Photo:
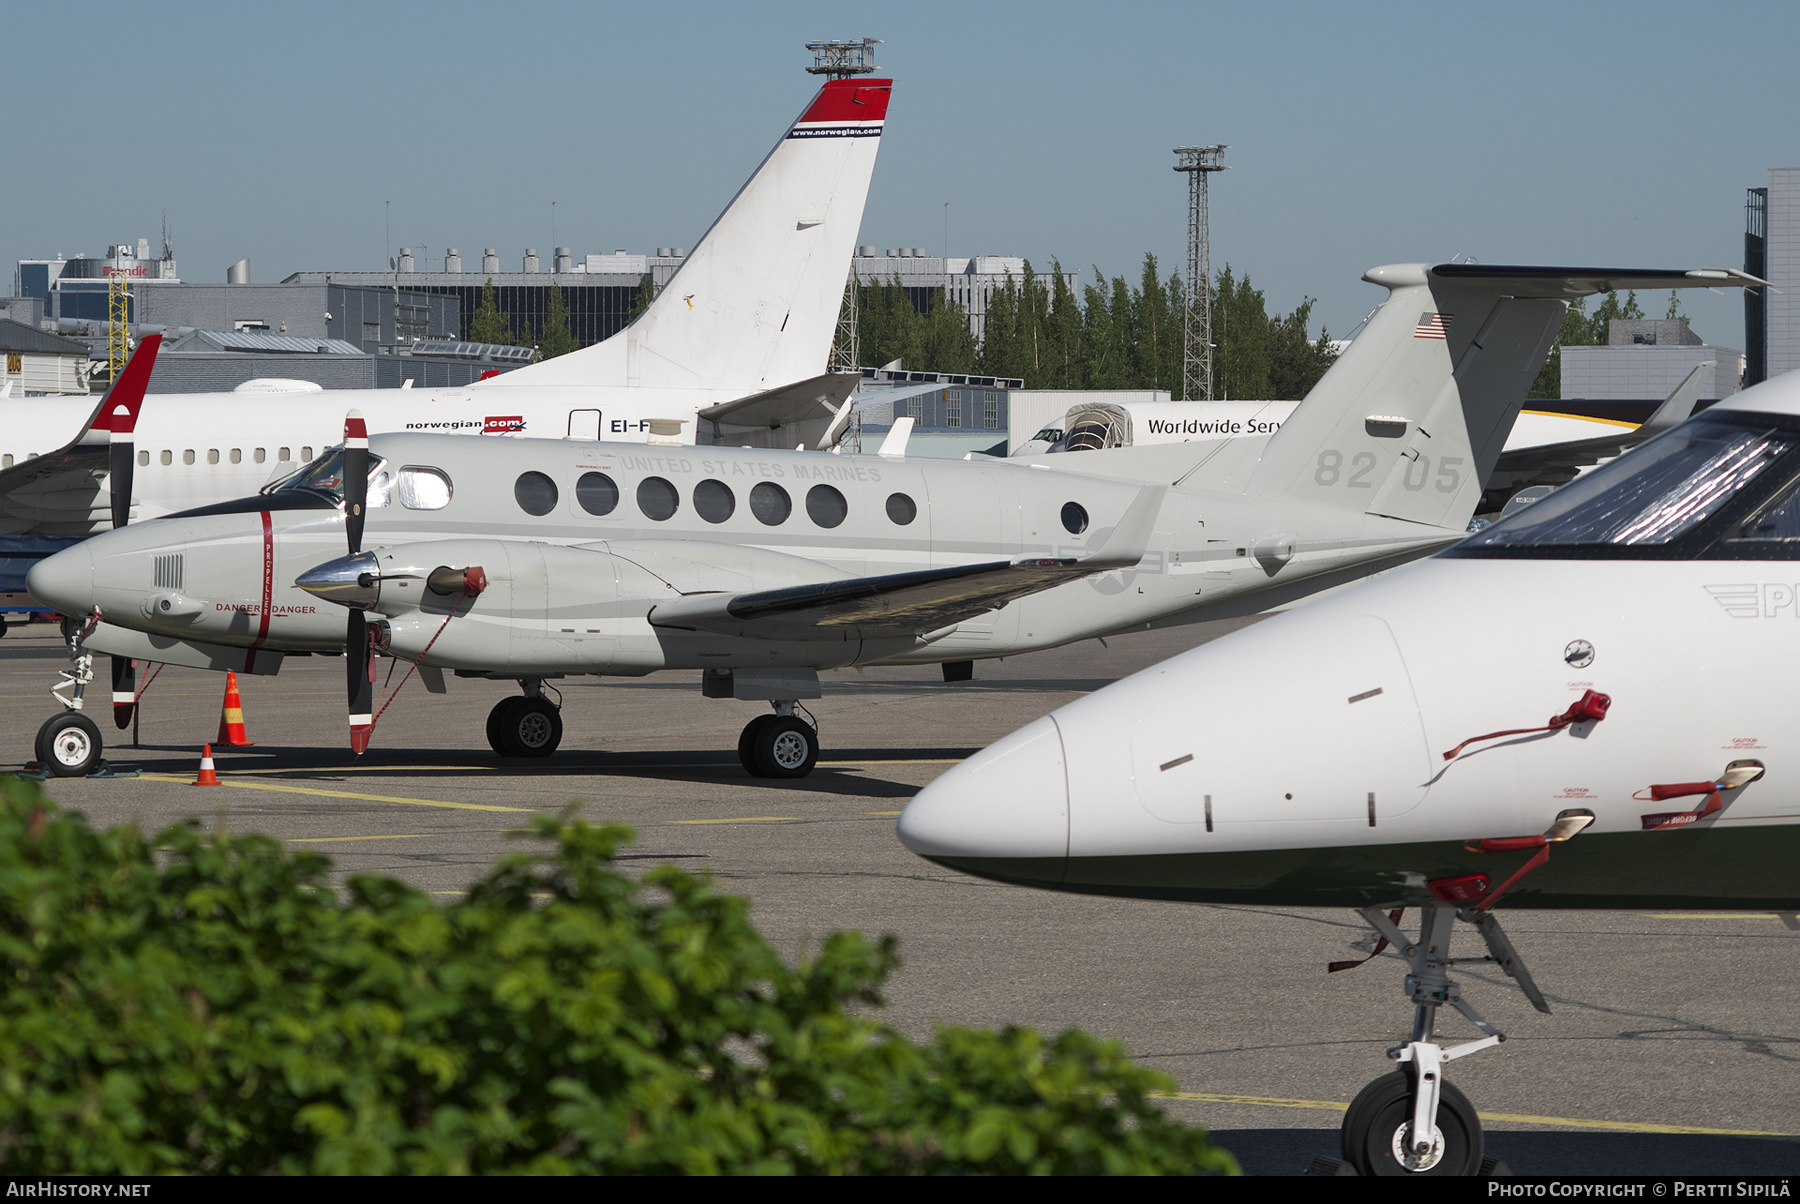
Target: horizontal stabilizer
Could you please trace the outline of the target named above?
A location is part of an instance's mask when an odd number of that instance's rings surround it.
[[[760,428],[773,429],[800,421],[821,419],[835,414],[862,381],[859,372],[825,374],[700,410],[699,418],[723,428]]]
[[[1459,280],[1502,286],[1511,296],[1572,299],[1623,289],[1652,290],[1727,286],[1757,288],[1768,287],[1770,282],[1735,269],[1709,268],[1698,270],[1500,265],[1453,263],[1432,266],[1430,274],[1448,280]]]

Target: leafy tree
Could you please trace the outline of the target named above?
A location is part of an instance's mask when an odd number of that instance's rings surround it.
[[[1070,1032],[940,1030],[929,1043],[912,1043],[870,1014],[897,959],[894,939],[834,933],[812,958],[790,967],[749,923],[747,905],[670,865],[632,881],[612,864],[627,830],[540,816],[545,851],[503,858],[460,901],[446,906],[397,881],[356,877],[341,897],[327,886],[329,862],[266,838],[176,826],[148,839],[131,827],[98,833],[15,778],[0,787],[0,1171],[11,1175],[194,1173],[1055,1173],[1232,1171],[1232,1159],[1152,1103],[1170,1080],[1136,1065],[1117,1044]]]
[[[1610,322],[1615,319],[1640,319],[1644,316],[1633,291],[1628,293],[1627,301],[1620,303],[1615,289],[1604,297],[1591,315],[1586,312],[1586,298],[1579,298],[1570,304],[1551,351],[1527,395],[1528,399],[1556,399],[1562,397],[1560,372],[1561,350],[1564,346],[1591,346],[1604,345],[1608,342]]]
[[[1691,324],[1689,318],[1685,313],[1681,312],[1679,290],[1671,289],[1665,320],[1676,320],[1686,324]]]
[[[569,310],[566,301],[559,287],[553,281],[548,302],[548,309],[540,345],[542,358],[549,359],[579,349],[579,344],[569,330],[568,323]]]
[[[490,277],[484,284],[481,301],[470,323],[469,338],[474,342],[504,345],[512,345],[514,341],[510,326],[510,314],[498,311],[496,294]]]
[[[647,310],[657,295],[652,275],[648,273],[643,277],[628,314],[627,324],[634,322]]]

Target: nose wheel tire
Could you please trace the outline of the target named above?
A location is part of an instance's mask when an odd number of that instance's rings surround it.
[[[796,779],[810,775],[817,762],[819,750],[816,729],[795,716],[768,716],[766,721],[751,738],[752,754],[761,776],[779,779]]]
[[[759,777],[765,776],[756,760],[755,742],[759,732],[777,717],[771,714],[764,714],[753,719],[742,731],[737,748],[738,758],[743,768],[750,776]]]
[[[1341,1157],[1363,1176],[1471,1176],[1479,1173],[1485,1148],[1478,1116],[1464,1094],[1446,1080],[1441,1086],[1436,1125],[1430,1148],[1424,1154],[1413,1152],[1411,1134],[1413,1104],[1411,1076],[1402,1069],[1368,1084],[1351,1103],[1341,1129]]]
[[[524,758],[549,756],[557,749],[563,734],[563,726],[558,708],[543,698],[510,697],[497,704],[489,713],[486,730],[490,746],[502,757]]]
[[[66,711],[51,718],[40,727],[35,742],[36,758],[50,775],[61,777],[76,777],[90,775],[99,765],[103,748],[103,740],[98,726],[83,713]]]

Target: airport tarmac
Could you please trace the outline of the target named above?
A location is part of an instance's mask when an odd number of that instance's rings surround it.
[[[887,1020],[920,1037],[936,1023],[1077,1028],[1121,1039],[1134,1055],[1178,1081],[1172,1112],[1209,1127],[1250,1173],[1300,1174],[1316,1154],[1334,1155],[1343,1107],[1365,1083],[1392,1068],[1382,1055],[1410,1026],[1401,963],[1391,953],[1351,972],[1326,976],[1326,962],[1354,956],[1361,922],[1347,911],[1178,905],[1067,896],[990,884],[918,860],[895,840],[892,821],[907,799],[950,764],[1065,702],[1242,624],[1236,621],[1124,636],[977,666],[974,682],[943,684],[937,667],[831,672],[816,703],[824,751],[814,776],[793,784],[750,779],[735,761],[737,732],[763,705],[702,699],[695,673],[563,681],[565,743],[548,762],[503,762],[486,748],[482,721],[510,684],[452,680],[449,695],[432,696],[414,679],[380,720],[368,755],[348,756],[341,658],[291,659],[278,678],[240,678],[251,749],[216,750],[225,789],[193,790],[198,749],[217,729],[223,677],[166,667],[145,694],[138,750],[111,728],[104,669],[93,693],[114,767],[143,769],[142,778],[51,781],[50,794],[103,827],[128,822],[152,829],[186,818],[264,833],[331,855],[341,872],[387,874],[450,899],[516,842],[530,814],[581,800],[588,819],[629,823],[639,834],[628,867],[671,860],[753,900],[753,918],[778,947],[797,953],[838,927],[899,934],[904,965],[889,982]],[[1497,971],[1459,970],[1466,995],[1510,1040],[1452,1065],[1448,1075],[1486,1117],[1489,1151],[1521,1175],[1642,1174],[1774,1175],[1800,1173],[1800,1021],[1790,1000],[1800,977],[1800,931],[1767,913],[1506,912],[1507,928],[1556,1011],[1541,1017]],[[35,625],[0,640],[0,700],[13,764],[29,759],[35,727],[55,710],[46,692],[65,660],[53,626]],[[1452,1017],[1448,1033],[1475,1030]]]

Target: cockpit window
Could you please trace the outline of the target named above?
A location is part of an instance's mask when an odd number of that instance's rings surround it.
[[[341,445],[326,449],[316,458],[295,473],[265,488],[264,493],[292,490],[305,490],[330,499],[335,504],[341,504],[343,499],[343,461]],[[373,483],[384,475],[387,461],[372,454],[370,458],[370,478]]]
[[[1800,421],[1752,413],[1717,413],[1696,418],[1575,481],[1458,545],[1448,555],[1577,558],[1687,559],[1800,558],[1800,513],[1789,499],[1799,481],[1800,457],[1791,454],[1800,442]]]

